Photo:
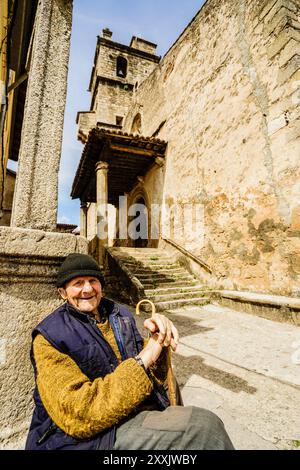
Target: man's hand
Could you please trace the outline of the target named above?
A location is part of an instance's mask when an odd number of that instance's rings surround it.
[[[158,314],[154,314],[151,318],[145,320],[144,327],[149,330],[152,334],[157,333],[158,335],[158,341],[161,345],[166,347],[171,346],[173,351],[175,351],[177,347],[179,341],[179,337],[177,329],[169,319],[163,315]]]
[[[179,341],[179,337],[178,332],[176,328],[170,320],[163,315],[155,314],[150,318],[144,321],[144,327],[149,330],[152,334],[148,343],[146,347],[140,352],[138,356],[141,357],[146,369],[156,362],[161,353],[163,347],[171,346],[172,350],[175,351],[177,347]]]

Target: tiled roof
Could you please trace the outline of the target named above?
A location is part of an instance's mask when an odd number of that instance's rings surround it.
[[[109,198],[116,197],[129,190],[138,175],[143,176],[154,162],[157,157],[164,157],[167,145],[167,142],[161,140],[153,137],[147,137],[137,134],[129,134],[125,132],[103,128],[98,126],[92,129],[89,133],[75,177],[72,188],[71,196],[73,199],[78,198],[85,202],[95,202],[96,193],[95,174],[95,166],[98,161],[105,161],[109,163],[109,182],[113,183],[114,190],[114,195],[112,195],[112,185],[108,188],[111,188]]]

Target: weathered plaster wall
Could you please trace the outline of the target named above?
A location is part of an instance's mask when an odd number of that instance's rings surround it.
[[[186,238],[179,233],[174,232],[173,239],[198,255],[211,266],[226,287],[289,294],[299,294],[300,257],[300,209],[299,204],[300,176],[299,138],[300,134],[299,108],[300,50],[300,0],[208,0],[159,65],[137,90],[135,105],[127,116],[125,130],[129,132],[134,117],[139,110],[142,115],[143,135],[152,135],[165,120],[156,137],[168,141],[166,173],[164,187],[160,190],[166,203],[195,203],[204,205],[204,246],[197,235],[186,244]]]

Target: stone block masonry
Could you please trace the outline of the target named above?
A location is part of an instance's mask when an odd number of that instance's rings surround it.
[[[133,37],[130,46],[123,45],[116,42],[111,39],[112,33],[107,34],[106,30],[102,30],[103,37],[98,37],[93,69],[91,76],[89,89],[92,95],[91,108],[93,114],[90,128],[95,126],[98,121],[100,125],[117,126],[122,127],[122,121],[135,98],[135,92],[138,87],[149,75],[156,66],[160,59],[155,53],[156,45],[142,39]],[[79,112],[79,138],[84,139],[88,134],[88,130],[81,117],[83,115]],[[119,60],[123,61],[124,69],[120,69]]]

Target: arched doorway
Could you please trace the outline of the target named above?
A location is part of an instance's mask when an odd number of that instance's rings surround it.
[[[141,195],[134,201],[134,216],[130,217],[132,222],[134,223],[134,233],[132,237],[132,246],[136,248],[145,248],[148,246],[149,238],[148,234],[149,232],[148,211],[147,206],[145,200]]]

